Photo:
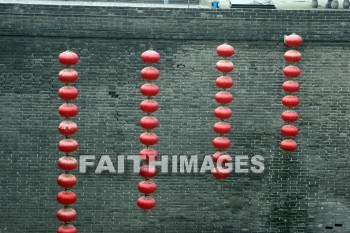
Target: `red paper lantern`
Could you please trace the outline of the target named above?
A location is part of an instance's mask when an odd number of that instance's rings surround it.
[[[143,127],[145,129],[150,130],[155,128],[159,126],[158,125],[159,123],[157,118],[152,116],[146,116],[142,118],[141,117],[140,123],[141,127]]]
[[[155,204],[156,206],[156,202],[152,197],[146,196],[148,197],[141,197],[137,200],[137,204],[141,209],[148,210],[154,208]]]
[[[231,102],[232,102],[233,98],[232,94],[229,92],[223,91],[218,92],[215,96],[215,100],[219,103],[223,104],[227,104]]]
[[[298,147],[297,143],[294,140],[290,139],[285,139],[287,140],[283,140],[280,144],[280,146],[283,150],[291,152],[296,150]]]
[[[158,110],[158,106],[159,106],[157,101],[151,100],[146,100],[142,101],[140,105],[140,109],[144,112],[148,113],[152,113]]]
[[[69,171],[69,170],[73,170],[77,168],[78,163],[76,159],[73,157],[68,156],[65,156],[61,157],[58,161],[58,165],[61,169]]]
[[[63,222],[70,222],[76,219],[77,215],[76,211],[74,209],[70,208],[64,208],[60,209],[57,213],[57,219]]]
[[[231,144],[229,139],[224,137],[216,137],[213,141],[213,143],[212,141],[214,147],[218,149],[226,149],[231,146],[229,145]]]
[[[296,136],[298,133],[298,128],[296,126],[292,125],[285,125],[281,128],[281,132],[284,136],[289,137]]]
[[[283,87],[284,91],[289,92],[297,92],[299,90],[300,86],[298,82],[292,81],[285,81],[282,85],[282,89]]]
[[[230,174],[230,170],[226,168],[213,168],[212,171],[211,170],[213,176],[217,179],[223,179],[228,178]]]
[[[58,92],[58,95],[64,100],[71,100],[75,99],[78,95],[78,91],[75,87],[69,86],[65,86],[61,88],[60,88]]]
[[[284,111],[281,116],[284,121],[287,122],[296,122],[294,121],[298,120],[299,115],[298,114],[297,112],[290,110],[286,110],[288,111]]]
[[[78,79],[79,75],[77,71],[73,69],[64,69],[60,71],[58,75],[58,78],[61,82],[66,83],[70,83],[74,82]]]
[[[74,151],[78,149],[78,142],[76,140],[72,139],[62,139],[58,144],[58,148],[61,152],[68,153],[74,152]]]
[[[73,117],[78,114],[79,109],[78,108],[76,105],[68,103],[68,104],[66,103],[64,104],[63,104],[58,108],[58,112],[62,117],[66,117],[68,118]]]
[[[231,155],[230,157],[228,154],[224,154],[220,156],[219,156],[216,161],[216,163],[222,166],[223,166],[228,163],[232,161]]]
[[[151,63],[156,63],[160,60],[160,56],[159,53],[153,50],[149,50],[144,52],[141,54],[141,59],[144,63],[153,64]]]
[[[303,41],[301,37],[300,36],[293,33],[294,34],[292,34],[288,36],[286,36],[284,41],[286,45],[292,47],[296,47],[301,45]]]
[[[219,107],[214,110],[214,114],[217,118],[222,119],[227,119],[231,117],[232,116],[232,112],[231,109],[226,107],[221,106]]]
[[[159,87],[157,85],[149,83],[145,83],[147,84],[142,85],[140,89],[140,92],[145,96],[149,97],[156,96],[159,92]]]
[[[139,139],[141,143],[148,146],[156,144],[158,141],[158,137],[155,133],[145,132],[140,135]]]
[[[234,48],[231,46],[227,44],[223,44],[219,46],[218,46],[216,50],[217,54],[222,57],[229,57],[233,55],[234,55]]]
[[[140,170],[139,173],[142,177],[150,179],[151,178],[155,176],[157,172],[157,170],[155,166],[145,165],[141,167],[140,166]]]
[[[287,107],[294,107],[298,106],[299,102],[299,98],[295,96],[289,95],[288,95],[282,98],[282,104]]]
[[[216,84],[219,88],[226,89],[227,89],[233,86],[234,82],[232,78],[228,76],[221,76],[216,79]]]
[[[58,202],[61,204],[66,205],[70,205],[75,203],[77,199],[77,197],[75,193],[71,191],[62,191],[58,193],[57,197],[56,197]]]
[[[155,149],[149,148],[144,148],[146,149],[142,149],[139,154],[142,161],[143,160],[149,162],[149,161],[153,161],[158,157],[158,153]]]
[[[79,56],[75,53],[71,51],[67,51],[60,53],[58,57],[58,59],[61,64],[69,66],[70,65],[75,65],[79,60]]]
[[[64,120],[66,121],[62,121],[59,125],[58,129],[60,133],[66,136],[69,136],[75,134],[77,132],[78,128],[77,124],[75,122],[68,120]]]
[[[299,76],[301,72],[299,68],[300,67],[290,65],[290,66],[285,67],[283,70],[283,72],[286,77],[295,78]]]
[[[57,179],[57,181],[58,185],[64,188],[70,188],[76,185],[77,183],[77,179],[74,175],[70,174],[61,174]]]
[[[302,59],[302,57],[301,53],[295,50],[291,50],[287,51],[284,55],[284,59],[289,62],[293,63],[298,62]]]
[[[160,75],[160,73],[158,69],[154,67],[146,67],[142,69],[140,73],[141,77],[145,79],[146,80],[156,80]]]
[[[138,185],[138,189],[140,192],[148,195],[156,191],[156,187],[157,187],[155,183],[151,181],[140,181]]]
[[[219,152],[221,151],[214,153],[212,156],[212,161],[216,163],[218,158],[223,155],[228,154],[224,152]]]
[[[214,128],[213,126],[215,132],[222,135],[223,134],[228,134],[231,130],[231,125],[229,123],[223,122],[218,122],[214,124]]]
[[[230,61],[225,60],[221,60],[217,62],[216,65],[217,70],[223,73],[228,73],[234,70],[234,64]]]
[[[59,226],[57,230],[57,233],[77,233],[77,229],[74,226],[70,225],[62,225],[64,226]]]

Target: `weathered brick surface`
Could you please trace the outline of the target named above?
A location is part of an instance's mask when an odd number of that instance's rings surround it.
[[[54,197],[60,189],[55,180],[60,171],[55,165],[59,155],[55,145],[61,138],[56,129],[61,120],[56,111],[62,101],[55,95],[60,85],[56,77],[62,67],[58,64],[57,55],[68,47],[80,55],[81,59],[76,68],[82,75],[76,84],[81,94],[76,102],[80,108],[80,113],[75,119],[79,126],[78,139],[81,146],[75,155],[109,155],[114,159],[121,154],[137,154],[139,150],[138,135],[142,130],[137,123],[143,114],[137,107],[143,98],[137,89],[143,82],[139,76],[139,70],[144,66],[138,56],[151,46],[160,52],[162,59],[157,66],[163,74],[157,83],[162,90],[156,98],[161,108],[156,114],[162,124],[156,131],[160,138],[159,151],[161,155],[206,155],[214,152],[211,141],[215,135],[211,127],[215,121],[212,111],[217,105],[213,98],[217,90],[213,82],[219,74],[214,68],[217,58],[214,49],[226,39],[236,48],[234,78],[237,82],[232,90],[234,96],[231,140],[233,145],[229,152],[233,155],[262,155],[265,159],[266,171],[261,175],[234,175],[223,183],[214,181],[209,174],[159,174],[155,179],[159,189],[154,195],[159,205],[145,217],[134,204],[138,196],[137,183],[142,179],[136,174],[115,175],[109,174],[97,175],[90,169],[87,174],[77,174],[79,183],[75,190],[80,198],[75,206],[78,212],[77,226],[80,233],[95,232],[274,232],[284,233],[311,232],[331,232],[324,229],[326,224],[343,223],[337,232],[349,232],[349,136],[349,56],[349,16],[347,12],[330,11],[210,10],[86,7],[11,5],[0,5],[0,73],[1,135],[0,165],[1,173],[0,232],[8,233],[53,232],[59,224],[54,215],[59,206]],[[279,150],[282,105],[280,100],[284,94],[280,87],[285,78],[280,74],[284,66],[283,55],[286,48],[283,44],[283,35],[293,32],[300,34],[306,40],[300,49],[304,56],[301,63],[300,92],[301,104],[297,109],[301,117],[298,123],[300,130],[298,152],[289,157]]]

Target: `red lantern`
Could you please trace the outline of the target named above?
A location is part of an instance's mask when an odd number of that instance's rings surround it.
[[[299,76],[301,72],[299,68],[300,67],[290,65],[290,66],[285,67],[283,70],[283,72],[286,77],[295,78]]]
[[[140,73],[141,77],[145,79],[146,80],[156,80],[160,75],[160,73],[158,69],[154,67],[146,67],[142,69]]]
[[[224,155],[219,156],[216,161],[216,163],[222,166],[223,166],[227,163],[232,161],[231,155],[230,157],[228,154],[222,154]]]
[[[77,233],[77,229],[73,226],[71,225],[65,225],[58,227],[57,232],[58,233]]]
[[[282,104],[287,107],[294,107],[298,106],[299,102],[299,98],[295,96],[289,95],[288,95],[282,98]]]
[[[68,156],[65,156],[61,157],[58,161],[58,165],[61,169],[66,170],[72,170],[76,169],[78,164],[77,160],[73,157]]]
[[[70,65],[74,65],[78,62],[79,58],[79,56],[75,53],[71,51],[66,51],[59,54],[58,59],[61,64],[69,66]]]
[[[226,168],[213,168],[212,171],[212,175],[217,179],[223,179],[228,178],[230,174],[230,170]]]
[[[146,116],[142,118],[141,117],[140,123],[141,127],[143,127],[145,129],[150,130],[156,128],[158,126],[158,122],[159,123],[157,118],[152,116]]]
[[[301,37],[300,36],[293,33],[294,34],[288,35],[290,36],[285,36],[285,40],[284,41],[286,45],[292,47],[296,47],[301,45],[303,41]]]
[[[149,161],[153,161],[158,157],[158,153],[155,149],[149,148],[144,148],[146,149],[142,149],[139,154],[142,161],[143,160],[149,162]]]
[[[78,149],[78,142],[76,140],[72,139],[62,139],[58,144],[58,148],[61,152],[68,153],[74,152],[74,151]]]
[[[141,143],[148,146],[156,144],[158,141],[158,136],[154,133],[145,132],[140,135],[139,139]]]
[[[77,71],[73,69],[65,69],[60,71],[58,77],[61,82],[66,83],[70,83],[74,82],[78,79],[79,75]]]
[[[64,100],[71,100],[75,99],[78,95],[78,91],[75,87],[69,86],[65,86],[61,88],[60,88],[58,92],[58,95]]]
[[[281,128],[281,132],[284,136],[289,137],[296,136],[298,133],[298,128],[296,126],[292,125],[285,125]]]
[[[69,136],[75,134],[77,132],[78,128],[77,124],[75,122],[68,120],[64,120],[66,121],[62,121],[59,125],[58,129],[60,133],[66,136]]]
[[[216,50],[217,54],[222,57],[229,57],[233,55],[234,55],[234,48],[231,46],[227,44],[223,44],[219,46],[218,46]]]
[[[221,106],[219,107],[214,110],[214,114],[217,118],[222,119],[227,119],[231,117],[232,116],[232,112],[231,109],[226,107]]]
[[[298,120],[299,115],[298,114],[297,112],[290,110],[286,110],[288,111],[284,111],[281,116],[284,121],[287,122],[296,122],[294,121]]]
[[[228,73],[234,70],[234,64],[230,61],[225,60],[221,60],[217,62],[216,65],[217,70],[223,73]]]
[[[285,81],[282,85],[282,89],[283,87],[284,91],[289,92],[297,92],[299,90],[300,86],[298,82],[292,81]]]
[[[159,53],[153,50],[149,50],[144,52],[141,54],[141,59],[144,63],[153,64],[151,63],[156,63],[160,60],[160,56]]]
[[[216,137],[213,141],[213,143],[212,141],[214,147],[218,149],[228,149],[226,148],[230,147],[230,140],[228,138],[222,137]]]
[[[78,108],[76,105],[68,103],[68,104],[66,103],[64,104],[63,104],[58,108],[58,112],[62,117],[66,117],[68,118],[73,117],[78,114],[79,109]]]
[[[155,166],[153,166],[145,165],[141,167],[139,173],[142,177],[150,179],[151,178],[155,176],[157,172],[157,170]]]
[[[231,93],[229,93],[231,92],[222,91],[218,92],[215,96],[215,99],[217,102],[222,104],[226,104],[230,103],[233,99],[233,97]]]
[[[150,181],[140,181],[138,185],[138,189],[140,192],[148,195],[156,191],[156,184],[154,182]]]
[[[157,102],[153,100],[145,100],[143,101],[142,101],[140,105],[140,109],[144,112],[148,113],[152,113],[158,110],[158,102]]]
[[[291,50],[287,51],[284,55],[284,59],[289,62],[293,63],[298,62],[302,59],[302,57],[301,53],[295,50]]]
[[[228,76],[221,76],[216,79],[216,84],[219,88],[226,89],[227,89],[233,86],[234,82],[232,78]]]
[[[294,140],[290,139],[285,139],[287,140],[283,140],[280,144],[280,146],[283,150],[291,152],[296,150],[298,147],[297,143]]]
[[[212,157],[212,161],[216,163],[219,157],[226,154],[227,153],[221,152],[217,152],[213,154]]]
[[[141,197],[137,200],[137,204],[141,209],[148,210],[154,208],[155,204],[156,206],[156,202],[152,197],[146,196],[148,197]]]
[[[70,174],[61,174],[57,179],[57,181],[58,185],[64,188],[70,188],[76,185],[77,183],[77,179],[74,175]]]
[[[140,89],[141,93],[146,96],[149,97],[156,96],[159,92],[159,87],[157,85],[149,83],[145,83],[147,84],[142,85]]]
[[[77,199],[77,197],[75,193],[71,191],[62,191],[58,193],[57,197],[57,201],[61,204],[66,205],[70,205],[75,203]]]
[[[223,134],[228,134],[231,130],[231,125],[229,123],[223,122],[218,122],[214,124],[214,128],[213,126],[215,132],[222,135]]]
[[[58,220],[62,221],[63,222],[70,222],[76,219],[77,214],[75,210],[71,208],[63,208],[58,211],[56,217],[57,215]]]

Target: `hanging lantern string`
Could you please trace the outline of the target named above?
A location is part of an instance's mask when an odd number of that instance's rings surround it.
[[[151,82],[158,78],[160,74],[158,69],[150,65],[156,63],[161,59],[159,53],[153,50],[148,50],[141,54],[141,60],[149,66],[142,69],[140,73],[141,77],[146,80],[146,83],[141,86],[140,89],[141,93],[146,97],[146,100],[142,101],[140,105],[141,110],[146,113],[146,116],[141,118],[140,123],[141,127],[145,129],[146,132],[141,134],[139,138],[140,142],[145,145],[145,149],[140,151],[140,155],[144,165],[140,169],[140,175],[144,178],[138,185],[139,191],[144,194],[137,201],[137,205],[146,212],[155,206],[156,202],[151,196],[152,193],[156,191],[156,184],[151,180],[156,174],[156,169],[148,163],[151,159],[155,159],[157,152],[151,147],[158,142],[158,136],[153,131],[158,125],[158,119],[151,114],[158,110],[158,103],[152,98],[158,94],[159,90],[158,86]]]
[[[57,211],[56,218],[64,224],[59,226],[57,232],[64,232],[77,233],[75,226],[68,224],[72,221],[75,220],[77,215],[76,211],[72,208],[69,207],[76,202],[77,197],[75,193],[69,190],[76,184],[77,179],[74,175],[70,174],[70,171],[76,169],[77,165],[77,160],[69,155],[78,149],[78,143],[70,137],[77,132],[77,124],[70,120],[70,118],[75,116],[78,112],[78,107],[70,102],[78,96],[78,90],[74,87],[69,85],[70,83],[75,82],[78,78],[78,72],[70,68],[71,65],[75,65],[79,59],[78,55],[71,51],[65,51],[58,56],[59,62],[63,65],[65,65],[65,69],[60,71],[58,77],[60,81],[65,85],[59,89],[58,94],[65,102],[58,109],[59,114],[66,119],[60,123],[58,128],[59,132],[65,137],[58,144],[58,149],[65,154],[58,161],[58,166],[65,172],[57,178],[57,182],[63,189],[63,191],[59,192],[56,197],[58,202],[64,207]]]
[[[297,142],[295,140],[291,139],[298,134],[298,128],[292,124],[300,117],[297,112],[292,110],[299,105],[299,98],[293,94],[298,91],[300,86],[298,82],[287,80],[282,85],[283,90],[287,93],[282,99],[282,105],[288,109],[282,113],[281,117],[285,123],[281,128],[281,132],[285,139],[281,141],[280,146],[282,150],[286,151],[288,156],[292,156],[291,155],[293,151],[297,150],[298,146]],[[291,63],[283,69],[283,73],[286,78],[293,79],[299,77],[301,72],[299,67],[295,65],[302,59],[302,55],[295,48],[302,44],[302,38],[294,33],[284,37],[284,43],[293,49],[287,51],[284,55],[285,61]]]
[[[234,53],[234,48],[225,42],[225,43],[217,47],[216,51],[221,59],[216,64],[216,69],[221,73],[220,77],[216,79],[216,84],[221,90],[215,95],[215,99],[218,103],[219,107],[215,109],[214,114],[220,120],[214,124],[214,131],[219,135],[213,141],[213,145],[217,151],[212,157],[213,161],[216,165],[212,171],[212,175],[218,180],[222,180],[228,177],[231,172],[227,169],[221,168],[227,161],[231,159],[229,155],[223,151],[229,148],[231,143],[229,139],[225,135],[229,133],[231,129],[231,125],[226,122],[231,116],[233,112],[226,106],[233,101],[233,96],[227,89],[233,86],[233,82],[232,78],[227,75],[234,70],[234,65],[229,59]]]

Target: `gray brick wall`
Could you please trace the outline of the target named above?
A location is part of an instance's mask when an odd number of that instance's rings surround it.
[[[143,113],[137,107],[142,98],[137,88],[143,83],[138,72],[143,66],[138,56],[151,46],[160,52],[162,59],[157,66],[163,74],[157,83],[162,91],[156,98],[160,105],[160,111],[156,113],[161,125],[156,131],[160,138],[157,148],[162,155],[196,154],[203,155],[214,153],[211,141],[215,135],[211,127],[215,121],[212,111],[217,105],[213,98],[217,90],[213,82],[219,74],[214,68],[217,58],[215,48],[226,40],[236,48],[234,78],[237,82],[232,90],[235,99],[231,106],[235,115],[232,119],[233,131],[230,135],[233,144],[230,150],[231,155],[262,155],[265,159],[266,171],[261,175],[234,175],[223,183],[217,182],[209,175],[189,175],[159,174],[155,179],[158,189],[155,195],[157,206],[147,217],[142,214],[134,203],[139,195],[137,184],[141,179],[137,174],[113,175],[109,174],[97,175],[90,170],[86,175],[77,174],[79,182],[75,189],[79,199],[74,206],[78,212],[76,224],[80,233],[95,232],[277,232],[282,233],[331,232],[324,227],[338,222],[343,224],[336,232],[349,232],[349,181],[348,152],[350,68],[349,28],[346,23],[350,20],[350,15],[342,11],[210,10],[48,6],[2,4],[0,8],[0,70],[1,148],[0,153],[1,189],[0,233],[54,232],[59,223],[54,216],[58,208],[55,198],[60,189],[55,180],[60,171],[55,164],[60,155],[55,146],[61,137],[56,129],[61,119],[56,112],[61,102],[56,94],[60,84],[55,76],[62,67],[58,64],[57,55],[68,47],[80,55],[81,59],[76,68],[81,75],[76,85],[81,93],[76,103],[81,111],[75,119],[79,126],[78,139],[80,147],[76,155],[109,155],[113,158],[121,154],[136,154],[139,150],[138,136],[142,130],[137,124]],[[284,66],[283,55],[287,48],[283,44],[282,36],[294,32],[300,34],[306,40],[300,49],[304,56],[300,66],[303,74],[299,79],[301,104],[297,109],[301,117],[298,123],[300,130],[298,152],[289,157],[279,150],[282,105],[280,101],[284,94],[280,86],[285,80],[281,72]],[[119,97],[113,98],[113,91]]]

